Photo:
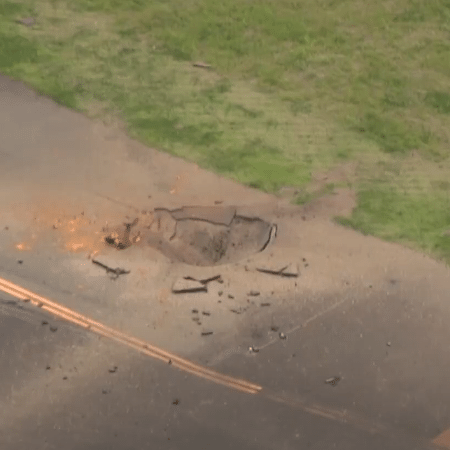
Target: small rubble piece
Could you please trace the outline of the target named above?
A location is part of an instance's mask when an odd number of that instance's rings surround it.
[[[50,326],[49,328],[51,332],[55,332],[59,329],[55,326]]]
[[[387,342],[386,344],[389,348],[391,346],[391,342]]]
[[[223,283],[223,280],[221,280],[221,275],[220,274],[204,279],[198,279],[188,276],[183,278],[186,280],[196,281],[200,283],[205,285],[213,281],[218,281],[219,283]]]
[[[246,295],[253,296],[259,296],[260,294],[260,292],[258,291],[252,290]]]
[[[115,373],[117,370],[118,368],[119,367],[115,366],[109,369],[109,373]]]
[[[271,303],[261,303],[260,306],[263,307],[267,307],[271,305]]]
[[[179,278],[181,279],[176,280],[172,288],[172,293],[188,293],[203,292],[207,292],[207,286],[198,281],[184,278]]]
[[[41,322],[42,326],[48,325],[48,321],[44,320]]]
[[[192,64],[193,66],[194,67],[206,69],[211,69],[212,67],[212,66],[206,63],[199,61],[197,62],[195,62]]]
[[[283,340],[286,340],[287,338],[288,337],[284,334],[286,333],[280,332],[279,334],[279,338]]]
[[[204,336],[208,336],[213,334],[213,331],[205,331],[207,332],[202,332],[201,335]]]
[[[178,400],[180,399],[176,399],[171,403],[174,405],[178,405],[180,401]]]
[[[336,376],[335,377],[331,377],[326,380],[325,379],[325,384],[328,384],[334,387],[335,386],[337,385],[340,380],[340,377]]]
[[[206,311],[202,311],[202,314],[206,316],[210,316],[211,314],[211,313]]]
[[[262,273],[264,273],[285,277],[295,277],[295,278],[299,276],[299,272],[298,268],[299,267],[292,264],[290,264],[278,270],[276,270],[265,268],[256,268],[256,270]]]
[[[18,262],[17,260],[18,264],[23,264],[23,260],[18,260]]]
[[[259,349],[257,347],[251,346],[249,348],[249,352],[251,353],[255,353],[259,352]]]
[[[92,259],[92,263],[97,265],[101,267],[106,270],[106,272],[110,277],[110,278],[114,280],[118,278],[121,275],[125,274],[129,274],[130,273],[129,269],[128,271],[122,268],[114,268],[116,269],[111,268],[100,262],[96,260]]]
[[[32,17],[27,17],[25,18],[16,20],[16,22],[26,26],[28,27],[32,27],[36,22],[36,19]]]
[[[278,326],[271,326],[271,331],[276,332],[280,329],[279,328]]]

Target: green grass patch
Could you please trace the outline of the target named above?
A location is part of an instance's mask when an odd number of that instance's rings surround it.
[[[392,207],[402,211],[406,203],[418,202],[416,212],[407,219],[424,232],[408,233],[408,239],[427,251],[446,252],[446,239],[437,237],[448,207],[445,202],[450,176],[450,61],[449,54],[450,10],[448,0],[384,0],[369,3],[358,0],[262,0],[258,1],[160,0],[150,2],[143,0],[31,0],[24,2],[7,0],[0,3],[0,71],[26,82],[61,103],[97,118],[115,117],[125,123],[130,134],[141,141],[271,193],[287,185],[307,191],[312,172],[327,170],[343,162],[357,161],[356,185],[362,192],[355,222],[379,224],[373,233],[402,241],[398,229],[403,217],[375,207],[375,198],[389,196]],[[326,189],[297,199],[300,204],[331,192]],[[436,200],[434,214],[421,207],[424,198]],[[36,17],[36,24],[28,28],[15,21],[28,16]],[[196,59],[212,65],[210,71],[191,66]],[[425,229],[419,216],[428,214]],[[413,151],[421,156],[417,161],[409,157]],[[433,222],[437,235],[431,237]]]
[[[399,242],[441,257],[450,264],[450,234],[446,235],[450,230],[450,193],[446,196],[416,195],[400,192],[396,189],[383,187],[376,189],[372,188],[363,190],[358,194],[358,205],[351,218],[337,218],[339,223],[355,228],[365,234],[375,235],[385,240]]]
[[[425,97],[425,102],[430,106],[436,109],[439,113],[446,114],[450,114],[450,92],[437,91],[433,91],[427,93]]]

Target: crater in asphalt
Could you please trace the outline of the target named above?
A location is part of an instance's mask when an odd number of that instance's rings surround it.
[[[249,217],[236,214],[235,208],[218,206],[210,207],[198,207],[194,206],[171,210],[160,208],[148,213],[144,211],[141,215],[132,221],[110,229],[104,229],[105,235],[105,243],[119,250],[124,250],[132,246],[149,246],[155,248],[168,257],[190,265],[205,266],[214,266],[238,261],[253,254],[263,251],[276,237],[276,226],[265,221],[258,217]]]

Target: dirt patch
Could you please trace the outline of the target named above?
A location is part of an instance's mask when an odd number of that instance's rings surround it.
[[[332,219],[338,216],[341,217],[350,217],[354,209],[357,205],[357,197],[355,192],[350,189],[340,188],[342,189],[336,189],[330,194],[318,198],[303,206],[302,211],[305,216],[311,218]]]
[[[174,210],[158,209],[146,214],[130,223],[125,223],[111,229],[104,228],[105,235],[104,239],[105,243],[118,249],[123,250],[133,245],[138,246],[149,246],[155,248],[172,260],[177,260],[187,264],[199,266],[214,266],[238,261],[246,257],[264,250],[274,239],[276,232],[276,225],[271,224],[257,217],[247,217],[236,214],[236,210],[232,207],[186,207]]]
[[[317,216],[325,219],[329,219],[335,216],[350,216],[356,205],[357,201],[355,192],[351,188],[356,179],[356,163],[351,162],[341,164],[326,172],[318,172],[312,175],[312,179],[308,186],[301,188],[288,186],[281,188],[277,194],[279,198],[282,198],[288,201],[304,205],[303,209],[308,213],[315,217]]]
[[[314,174],[313,173],[312,182],[309,188],[313,191],[317,191],[324,188],[328,184],[333,184],[339,186],[350,183],[355,179],[356,163],[354,162],[347,162],[339,165],[327,172],[318,172]]]

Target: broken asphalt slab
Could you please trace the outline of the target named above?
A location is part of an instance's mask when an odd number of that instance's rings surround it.
[[[172,292],[180,294],[181,293],[207,292],[207,286],[201,282],[194,280],[185,278],[181,278],[176,280],[172,288]]]

